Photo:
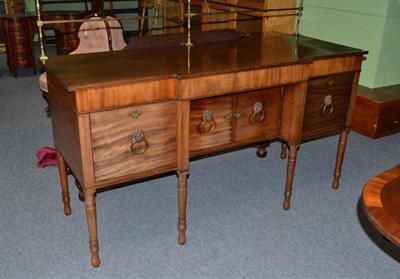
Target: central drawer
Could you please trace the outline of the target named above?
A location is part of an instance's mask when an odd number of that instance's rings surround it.
[[[224,96],[208,98],[192,101],[190,115],[190,150],[191,152],[244,141],[249,142],[269,139],[278,135],[279,124],[282,104],[282,87],[275,87],[277,88],[262,89]]]
[[[90,119],[95,180],[96,182],[156,169],[160,167],[166,167],[170,166],[171,170],[176,168],[176,145],[177,113],[175,100],[167,102],[142,105],[100,112],[90,113]]]

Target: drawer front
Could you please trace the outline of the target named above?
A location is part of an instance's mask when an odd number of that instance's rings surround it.
[[[30,48],[29,44],[13,44],[12,47],[12,51],[14,56],[23,55],[31,55],[32,50]]]
[[[23,21],[9,21],[8,23],[10,31],[11,30],[29,30],[29,21],[25,20],[21,20]]]
[[[195,151],[229,143],[232,141],[232,123],[225,118],[225,116],[233,112],[233,95],[228,96],[202,99],[191,102],[190,115],[190,151]],[[203,120],[203,114],[207,111],[211,112],[212,116],[212,119],[208,121]]]
[[[16,56],[12,57],[13,63],[16,67],[31,67],[33,65],[33,61],[31,56],[29,55],[22,55],[20,56]]]
[[[30,37],[30,32],[27,30],[28,31],[11,32],[10,33],[10,41],[15,43],[16,42],[30,42],[31,38]]]
[[[171,170],[176,168],[176,127],[177,118],[176,107],[176,102],[172,101],[170,102],[156,103],[94,113],[90,114],[94,168],[95,178],[96,182],[105,180],[152,170],[161,167],[166,167],[171,166]],[[133,132],[138,130],[142,131],[142,135]]]
[[[282,102],[281,93],[281,87],[276,88],[260,90],[253,92],[238,94],[235,103],[235,111],[236,117],[233,118],[235,122],[234,137],[235,141],[245,140],[248,139],[262,137],[268,138],[272,136],[276,136],[278,133],[279,122]]]
[[[398,106],[390,106],[383,109],[380,113],[379,120],[376,131],[376,137],[381,137],[393,134],[398,133],[400,132],[400,104],[396,105]]]
[[[354,73],[344,73],[315,79],[309,81],[308,86],[302,134],[302,138],[305,139],[341,131],[345,128],[352,89],[352,85]]]

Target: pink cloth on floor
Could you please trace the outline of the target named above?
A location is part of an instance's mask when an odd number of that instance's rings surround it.
[[[57,156],[55,148],[46,146],[44,147],[42,147],[38,152],[37,150],[36,157],[38,158],[38,162],[36,164],[38,167],[43,168],[47,166],[54,166],[58,164],[57,161]]]

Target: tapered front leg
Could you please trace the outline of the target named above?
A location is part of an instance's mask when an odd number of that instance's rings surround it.
[[[292,193],[292,187],[295,169],[297,154],[297,153],[299,146],[297,145],[290,145],[289,148],[289,155],[287,167],[287,174],[285,190],[284,196],[283,209],[287,211],[290,207],[290,200]]]
[[[339,140],[337,154],[335,170],[333,175],[334,179],[332,184],[332,188],[334,189],[338,189],[339,185],[339,181],[341,174],[342,166],[346,147],[347,143],[348,133],[349,135],[349,129],[345,129],[347,130],[342,131],[340,135]]]
[[[67,166],[60,152],[56,149],[58,165],[59,175],[61,184],[62,196],[62,200],[64,204],[64,212],[67,216],[71,214],[70,199],[69,191],[68,187],[67,170]]]
[[[186,237],[185,233],[186,229],[186,214],[187,192],[187,180],[188,172],[182,172],[178,171],[178,229],[179,233],[178,240],[179,244],[183,245],[186,241]]]
[[[91,263],[93,267],[97,267],[100,265],[99,252],[98,238],[97,233],[96,207],[95,200],[95,192],[93,191],[85,191],[85,207],[86,211],[88,228],[89,236],[89,240],[91,255]]]

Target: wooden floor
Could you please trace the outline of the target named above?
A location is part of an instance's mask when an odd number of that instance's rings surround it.
[[[400,164],[382,173],[368,181],[364,188],[362,199],[365,212],[371,222],[381,233],[395,244],[395,245],[400,247]]]

